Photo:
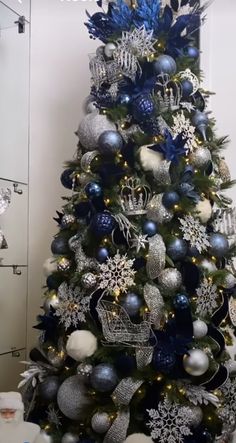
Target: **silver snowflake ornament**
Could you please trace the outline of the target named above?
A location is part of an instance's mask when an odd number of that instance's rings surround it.
[[[211,282],[212,281],[204,277],[204,279],[199,288],[197,288],[196,293],[198,297],[197,296],[196,305],[196,313],[203,317],[207,316],[208,315],[212,315],[214,311],[218,306],[217,300],[218,298],[217,286]]]
[[[132,246],[130,247],[135,248],[136,248],[136,252],[139,253],[141,249],[145,249],[148,243],[149,243],[147,239],[148,236],[147,235],[137,234],[139,235],[135,234],[131,241]]]
[[[195,128],[191,123],[190,119],[186,118],[183,111],[182,111],[174,116],[173,115],[173,119],[174,125],[173,123],[172,129],[174,137],[176,137],[181,133],[183,134],[184,138],[187,138],[186,147],[187,145],[188,151],[192,152],[193,150],[198,148],[198,146],[195,134]]]
[[[89,311],[90,303],[91,296],[85,295],[84,291],[77,287],[73,288],[72,286],[67,285],[67,283],[63,281],[58,290],[59,305],[56,308],[55,315],[60,318],[60,323],[63,324],[66,330],[72,326],[77,327],[79,322],[86,322],[85,314]]]
[[[155,52],[154,44],[156,43],[156,39],[153,38],[153,30],[147,31],[144,25],[139,28],[136,28],[132,31],[122,31],[122,37],[117,42],[117,47],[118,51],[126,51],[133,54],[137,57],[148,57]]]
[[[210,246],[209,239],[205,226],[201,224],[199,220],[190,215],[188,215],[183,218],[179,218],[180,224],[181,224],[180,229],[183,233],[183,237],[186,241],[190,242],[191,247],[195,247],[200,253],[205,250]]]
[[[152,409],[147,411],[151,419],[147,425],[151,430],[151,437],[154,439],[158,439],[158,443],[184,443],[184,437],[187,436],[192,435],[191,431],[188,425],[192,418],[192,412],[190,408],[181,406],[175,403],[171,403],[166,396],[164,401],[159,403],[157,409]]]
[[[126,255],[121,256],[118,250],[115,256],[107,259],[106,263],[100,265],[100,270],[99,281],[100,279],[99,287],[100,289],[107,290],[113,293],[118,293],[122,292],[126,293],[128,288],[134,285],[134,277],[137,272],[133,269],[134,259],[128,259]]]

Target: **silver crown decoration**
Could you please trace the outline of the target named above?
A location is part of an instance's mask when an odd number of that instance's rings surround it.
[[[131,216],[142,215],[147,213],[147,206],[152,196],[150,188],[146,185],[141,184],[141,182],[139,178],[132,177],[127,179],[125,183],[122,187],[120,193],[120,203],[123,211],[126,215]]]
[[[215,231],[230,237],[236,237],[236,208],[227,208],[225,209],[218,209],[215,213],[215,219],[213,225]]]
[[[162,74],[157,77],[156,88],[156,98],[160,112],[173,111],[180,109],[180,105],[182,94],[181,85],[177,82],[171,81],[168,74]]]

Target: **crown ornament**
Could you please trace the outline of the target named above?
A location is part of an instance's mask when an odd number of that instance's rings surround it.
[[[147,213],[147,206],[150,201],[152,196],[150,188],[146,185],[141,183],[140,179],[136,177],[129,177],[122,186],[120,192],[120,202],[123,212],[128,216],[143,215]]]
[[[182,91],[180,83],[170,80],[170,76],[167,74],[162,74],[157,77],[155,90],[156,98],[159,110],[161,113],[169,111],[176,111],[180,108],[180,104],[182,95]]]

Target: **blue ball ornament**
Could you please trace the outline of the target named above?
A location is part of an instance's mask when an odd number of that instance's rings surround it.
[[[70,169],[65,169],[61,175],[60,179],[63,186],[67,189],[72,189],[73,187],[73,180],[72,175],[74,172],[74,170],[70,168]]]
[[[188,250],[188,246],[186,241],[180,238],[175,238],[168,244],[167,249],[167,253],[170,258],[174,261],[184,260],[182,259],[184,259],[186,255]]]
[[[190,57],[191,58],[195,58],[197,59],[199,57],[200,53],[198,48],[191,46],[190,46],[186,48],[186,56]]]
[[[189,301],[188,297],[184,294],[177,294],[174,299],[173,301],[173,305],[176,310],[183,310],[189,307]]]
[[[99,262],[100,263],[105,263],[109,255],[109,251],[104,247],[100,247],[97,252],[97,259]]]
[[[197,128],[202,125],[207,125],[209,120],[207,114],[204,112],[200,112],[202,111],[197,110],[193,116],[192,121],[192,122]]]
[[[51,245],[51,250],[53,254],[58,255],[65,255],[69,253],[70,251],[69,244],[68,246],[68,241],[65,237],[57,236],[53,241]]]
[[[94,389],[99,392],[107,392],[111,391],[117,386],[118,382],[118,377],[115,369],[113,365],[105,363],[103,363],[94,367],[90,379],[91,384]]]
[[[171,56],[167,55],[160,55],[154,63],[153,62],[154,72],[158,75],[163,74],[167,74],[171,76],[175,74],[177,69],[177,66],[175,61]]]
[[[154,222],[150,220],[148,220],[144,222],[143,229],[143,233],[149,236],[150,237],[154,236],[157,232],[157,224]]]
[[[102,196],[103,193],[102,188],[99,183],[93,182],[89,182],[85,187],[85,192],[88,198],[98,197]]]
[[[121,303],[122,306],[126,311],[129,315],[131,317],[136,316],[139,312],[140,309],[142,305],[142,301],[140,297],[137,294],[133,293],[128,293],[122,298]]]
[[[214,233],[216,234],[211,234],[209,241],[210,243],[210,251],[212,255],[218,258],[221,258],[225,256],[228,252],[230,247],[229,244],[228,240],[224,235],[219,233]]]
[[[123,139],[119,132],[111,130],[107,130],[102,133],[99,138],[98,143],[98,148],[101,154],[102,154],[106,156],[114,155],[120,151],[123,147]]]
[[[90,228],[93,233],[94,234],[99,237],[103,237],[107,235],[110,235],[115,228],[116,226],[116,221],[114,217],[108,212],[104,211],[105,212],[98,213],[93,217],[90,226]]]
[[[176,357],[174,353],[171,353],[162,349],[156,349],[154,352],[152,363],[155,370],[158,371],[165,373],[169,373],[173,368],[175,365],[176,361]]]
[[[189,98],[192,95],[193,91],[193,86],[192,82],[186,79],[181,82],[182,92],[182,97],[185,99]]]
[[[126,94],[121,94],[118,98],[119,103],[122,105],[129,105],[131,101],[131,99],[130,95]]]
[[[134,118],[139,121],[144,121],[144,120],[149,118],[154,114],[155,110],[155,105],[153,100],[150,94],[146,93],[142,94],[141,94],[133,101],[132,108]]]
[[[162,202],[164,206],[168,209],[170,209],[174,207],[176,204],[177,206],[180,200],[180,197],[178,193],[174,191],[168,191],[170,192],[165,192],[163,195]]]

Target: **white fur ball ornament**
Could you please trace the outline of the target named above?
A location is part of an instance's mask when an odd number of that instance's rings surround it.
[[[169,174],[170,162],[165,160],[162,153],[153,151],[151,148],[152,145],[143,145],[139,150],[139,157],[141,166],[144,171],[148,171],[152,172],[155,179],[163,184],[170,184],[170,176]]]
[[[55,257],[51,257],[47,259],[46,259],[43,265],[43,271],[45,276],[47,277],[51,275],[52,274],[57,271],[57,263],[55,259]]]
[[[90,331],[84,330],[80,330],[72,333],[69,337],[66,346],[66,350],[68,355],[76,361],[81,362],[87,358],[93,355],[97,349],[97,339]]]
[[[128,437],[125,441],[124,443],[153,443],[153,442],[152,438],[147,436],[144,434],[139,433],[137,434],[133,434]]]
[[[197,216],[199,217],[202,223],[207,223],[211,217],[212,215],[212,207],[210,202],[208,199],[204,198],[203,200],[200,200],[196,207]]]

